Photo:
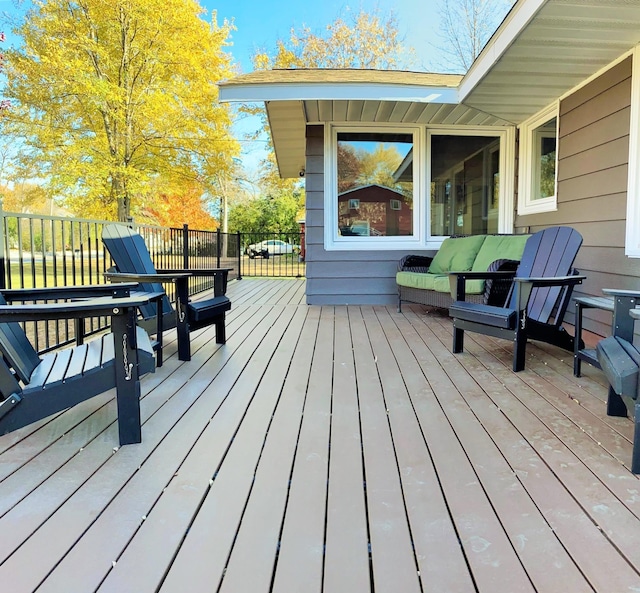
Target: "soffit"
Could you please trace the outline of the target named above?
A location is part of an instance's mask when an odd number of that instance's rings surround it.
[[[481,126],[499,126],[509,124],[504,120],[464,105],[432,103],[418,103],[401,101],[353,100],[305,100],[303,101],[270,101],[265,104],[279,169],[282,177],[297,177],[305,167],[305,132],[307,124],[341,123],[346,124],[420,124],[458,126],[462,125]]]
[[[508,124],[505,120],[482,112],[472,107],[458,104],[458,86],[462,78],[460,75],[368,70],[285,70],[259,71],[236,77],[220,85],[220,101],[265,102],[279,170],[282,177],[297,177],[305,167],[305,133],[307,124],[341,123],[348,124],[409,124],[495,126]]]
[[[640,42],[640,1],[634,0],[519,0],[461,83],[460,100],[465,104],[513,123],[518,124],[535,114],[627,52]],[[535,10],[534,14],[526,14],[526,9]]]

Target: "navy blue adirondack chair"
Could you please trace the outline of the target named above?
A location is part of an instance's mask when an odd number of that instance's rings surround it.
[[[103,286],[15,290],[3,291],[7,299],[0,295],[0,418],[0,434],[8,433],[66,409],[109,389],[116,387],[119,431],[121,445],[141,442],[140,399],[140,376],[156,369],[153,348],[146,331],[136,326],[136,308],[147,303],[150,297],[142,295],[129,296],[129,286],[116,289]],[[33,347],[19,322],[26,321],[84,318],[111,315],[111,332],[91,341],[40,356]],[[66,302],[8,305],[7,300],[38,300],[43,299],[64,299]],[[79,299],[72,302],[65,299]]]
[[[142,236],[127,226],[120,224],[111,224],[103,226],[102,239],[115,264],[116,269],[107,273],[106,277],[112,281],[139,282],[142,290],[152,294],[162,291],[164,283],[176,283],[176,303],[175,310],[166,294],[161,303],[162,315],[157,315],[156,306],[151,302],[148,307],[139,307],[142,319],[138,322],[151,333],[175,327],[177,331],[179,360],[189,361],[191,357],[189,331],[215,324],[216,342],[223,345],[226,341],[225,314],[231,307],[231,302],[225,295],[229,268],[191,269],[156,269],[144,240]],[[188,295],[188,281],[191,276],[214,277],[214,297],[190,302]]]
[[[570,351],[574,351],[574,339],[561,325],[575,285],[581,283],[585,277],[578,275],[572,267],[582,242],[581,234],[569,227],[551,227],[533,234],[527,241],[522,258],[515,272],[467,272],[451,273],[450,278],[456,297],[450,308],[450,315],[453,319],[453,353],[463,352],[464,331],[471,331],[514,341],[513,371],[524,370],[526,342],[529,338],[553,344]],[[514,283],[503,307],[473,303],[465,301],[465,283],[467,279],[479,279],[503,278],[511,273]]]

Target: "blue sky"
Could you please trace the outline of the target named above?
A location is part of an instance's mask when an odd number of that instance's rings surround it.
[[[405,38],[405,44],[414,47],[418,59],[414,69],[428,69],[437,52],[433,44],[438,45],[437,34],[439,29],[438,4],[437,0],[372,0],[349,4],[341,0],[315,0],[311,2],[303,2],[299,0],[269,0],[260,2],[255,0],[202,0],[201,4],[209,11],[217,10],[219,24],[225,19],[233,20],[237,30],[233,32],[231,52],[244,73],[252,70],[250,56],[258,49],[265,48],[273,52],[277,39],[287,39],[291,28],[298,30],[305,25],[318,32],[342,14],[349,10],[357,13],[361,8],[367,12],[373,12],[377,7],[382,17],[387,17],[392,10],[397,18],[400,35]]]
[[[438,0],[364,0],[351,4],[342,0],[313,0],[309,3],[298,0],[200,0],[200,4],[209,12],[216,10],[221,24],[224,19],[233,20],[237,30],[232,33],[232,46],[229,50],[244,73],[252,70],[250,58],[256,49],[274,50],[277,39],[287,39],[291,28],[298,30],[305,24],[318,33],[340,15],[347,15],[349,10],[357,13],[361,8],[370,13],[378,9],[381,16],[387,17],[392,11],[397,18],[400,35],[405,38],[405,44],[415,49],[417,60],[412,69],[421,70],[431,70],[437,53],[439,23]],[[30,0],[0,0],[0,14],[12,16],[22,14],[30,4]],[[14,42],[7,26],[3,24],[2,29],[8,34],[7,43]]]

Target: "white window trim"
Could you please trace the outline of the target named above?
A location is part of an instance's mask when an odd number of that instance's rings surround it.
[[[640,121],[640,46],[636,46],[632,53],[632,74],[630,120],[629,155],[629,164],[627,194],[627,212],[625,246],[625,256],[636,258],[640,257]]]
[[[420,249],[439,249],[446,236],[428,236],[430,210],[426,197],[430,197],[431,160],[429,147],[431,135],[472,135],[498,137],[500,144],[500,160],[499,165],[501,174],[499,196],[498,233],[512,233],[514,225],[515,127],[511,126],[482,127],[476,126],[459,126],[454,128],[442,125],[428,126],[401,126],[390,124],[361,125],[355,124],[325,124],[324,183],[324,246],[326,251],[370,251]],[[337,132],[353,131],[414,133],[414,163],[426,163],[426,166],[414,166],[414,198],[413,202],[414,224],[414,234],[410,237],[342,237],[337,234],[338,204],[336,197],[337,179],[337,168],[334,161],[337,150]]]
[[[499,138],[500,151],[499,168],[501,175],[499,192],[498,233],[512,233],[514,222],[514,209],[513,205],[515,161],[515,127],[474,127],[470,126],[453,128],[441,126],[430,126],[427,130],[426,144],[427,158],[427,172],[426,187],[430,189],[431,181],[431,156],[429,147],[431,146],[431,136],[436,135],[485,136]],[[426,249],[439,248],[446,236],[429,236],[425,243]],[[427,229],[431,229],[431,221],[427,219]],[[427,208],[427,217],[430,218],[430,208]]]
[[[557,211],[557,179],[559,151],[556,147],[556,177],[554,183],[555,188],[554,195],[544,198],[532,199],[537,181],[536,175],[539,168],[537,156],[537,143],[534,139],[534,131],[551,119],[556,118],[556,140],[558,136],[559,114],[559,100],[524,122],[519,126],[520,132],[520,150],[518,196],[518,215],[525,215]]]
[[[413,224],[414,234],[410,236],[380,237],[348,237],[338,235],[338,202],[336,198],[337,178],[337,167],[335,161],[337,150],[337,135],[341,132],[360,132],[401,133],[413,135],[413,155],[414,163],[422,163],[423,153],[422,131],[420,126],[404,126],[375,124],[375,126],[347,125],[325,125],[325,147],[324,168],[325,174],[324,193],[325,197],[324,220],[324,242],[326,250],[370,251],[412,249],[420,249],[424,242],[423,235],[424,229],[421,199],[423,178],[420,167],[413,167],[414,174],[413,195]]]

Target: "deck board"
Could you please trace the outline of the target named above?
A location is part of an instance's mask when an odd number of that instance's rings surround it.
[[[322,587],[329,451],[333,354],[332,348],[334,327],[332,310],[328,308],[316,309],[318,321],[308,385],[292,472],[288,499],[282,527],[280,546],[274,573],[273,592],[286,593],[292,591],[321,591]]]
[[[422,307],[346,306],[306,306],[303,279],[244,279],[228,285],[233,306],[228,315],[226,345],[216,344],[214,327],[192,333],[192,361],[178,361],[175,332],[166,332],[164,366],[142,380],[143,443],[119,448],[114,389],[43,421],[0,438],[0,581],[11,593],[32,592],[200,592],[216,590],[222,593],[367,592],[597,592],[640,590],[640,479],[629,472],[633,426],[631,420],[605,416],[606,385],[601,372],[585,364],[583,377],[573,378],[571,355],[548,345],[529,344],[525,372],[512,373],[510,343],[469,333],[462,355],[451,354],[451,323],[447,316]]]
[[[333,383],[331,397],[331,422],[327,512],[325,567],[324,572],[324,591],[331,592],[369,590],[370,586],[368,540],[364,484],[365,480],[362,453],[361,433],[357,384],[355,378],[355,364],[346,307],[336,307],[334,315],[334,345]]]
[[[475,590],[465,557],[459,542],[459,536],[445,498],[443,490],[425,434],[422,430],[421,415],[426,412],[427,418],[440,412],[433,391],[422,374],[418,359],[413,356],[410,345],[418,336],[412,335],[412,328],[387,315],[380,315],[385,337],[379,336],[372,341],[377,358],[393,356],[397,370],[388,364],[381,367],[381,377],[387,397],[387,403],[406,504],[423,590],[468,592]],[[442,441],[443,451],[447,451],[447,439],[452,436],[445,422],[441,425],[435,424],[433,431],[429,433],[429,440]]]
[[[401,381],[389,385],[389,377],[400,378],[396,370],[393,358],[383,351],[388,347],[385,339],[375,339],[381,336],[377,319],[370,308],[364,310],[353,307],[350,311],[349,318],[353,339],[360,403],[363,449],[366,471],[366,489],[372,560],[372,573],[376,591],[402,591],[407,593],[421,592],[418,569],[402,488],[399,465],[395,450],[388,410],[392,400],[400,395],[402,387]]]

